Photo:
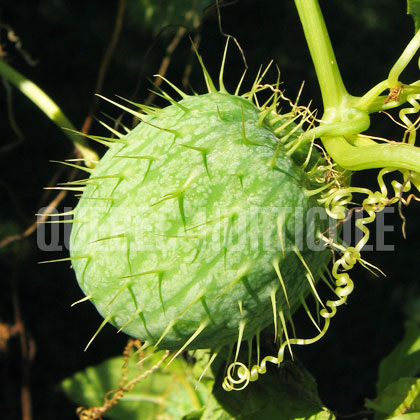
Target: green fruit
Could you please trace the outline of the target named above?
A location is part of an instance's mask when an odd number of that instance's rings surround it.
[[[329,251],[310,250],[306,238],[313,238],[324,229],[325,221],[310,216],[317,202],[310,191],[315,186],[309,175],[288,156],[275,128],[273,111],[261,110],[250,99],[211,89],[209,94],[189,96],[163,109],[152,110],[135,129],[113,142],[87,181],[79,203],[75,210],[71,241],[71,260],[81,288],[105,319],[128,334],[166,349],[216,348],[250,338],[278,319],[278,310],[293,312],[310,291],[329,257]],[[294,125],[289,123],[290,128],[281,131],[280,137],[286,135]]]

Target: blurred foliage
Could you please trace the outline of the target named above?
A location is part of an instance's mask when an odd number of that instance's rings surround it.
[[[378,393],[382,392],[389,385],[396,380],[402,377],[417,377],[420,373],[420,328],[413,322],[407,322],[405,325],[405,335],[403,339],[393,350],[390,354],[381,361],[379,371],[379,375],[377,385],[377,389]]]
[[[411,397],[408,406],[403,408],[403,412],[415,412],[420,418],[420,383],[418,376],[420,373],[420,328],[413,322],[406,322],[405,329],[406,327],[405,335],[402,341],[398,343],[391,353],[382,360],[379,367],[379,375],[377,385],[377,397],[373,400],[366,399],[365,407],[376,411],[375,420],[381,420],[392,417],[391,415],[411,393]]]
[[[206,376],[198,384],[193,374],[193,367],[182,358],[177,358],[168,366],[164,367],[143,379],[115,405],[106,413],[106,417],[115,420],[153,420],[158,418],[167,419],[180,419],[190,412],[199,410],[207,401],[209,392],[213,383],[212,377]],[[86,407],[101,407],[104,403],[104,397],[107,392],[118,389],[122,378],[122,371],[124,363],[123,357],[114,357],[96,366],[92,366],[63,381],[60,386],[70,398],[79,405]],[[162,359],[164,352],[152,353],[146,351],[143,357],[145,361],[139,364],[138,357],[131,357],[127,366],[126,383],[151,368]]]
[[[271,366],[268,373],[260,377],[257,382],[252,382],[243,391],[226,393],[221,387],[224,372],[223,368],[219,370],[216,383],[214,387],[214,394],[219,403],[237,420],[250,420],[258,418],[264,419],[287,420],[297,419],[308,420],[334,420],[335,416],[324,406],[319,397],[315,380],[299,362],[286,361],[279,369]]]
[[[57,385],[65,378],[122,353],[127,338],[108,325],[84,354],[83,349],[102,320],[90,304],[83,304],[71,309],[70,304],[82,296],[68,263],[38,265],[39,261],[66,257],[66,230],[61,226],[62,250],[44,252],[38,249],[36,232],[22,242],[11,243],[0,250],[0,325],[14,326],[17,296],[27,336],[33,339],[35,346],[28,348],[27,365],[22,364],[22,346],[18,335],[10,336],[5,349],[0,349],[0,415],[7,420],[20,419],[20,395],[25,369],[29,369],[28,383],[32,395],[34,419],[75,420],[75,405],[69,402]],[[403,321],[407,318],[417,322],[420,318],[418,257],[419,205],[413,202],[411,206],[402,210],[407,220],[407,239],[403,241],[398,211],[386,215],[386,223],[395,230],[386,234],[386,243],[395,245],[395,252],[366,252],[364,258],[384,270],[388,277],[377,278],[360,268],[354,272],[356,289],[345,308],[340,311],[325,339],[308,348],[295,350],[295,355],[317,380],[320,400],[335,413],[354,413],[364,409],[365,397],[375,398],[378,364],[403,337]],[[81,128],[91,105],[100,64],[110,39],[117,9],[118,1],[21,0],[0,2],[0,51],[2,58],[45,90],[59,104],[77,128]],[[149,96],[150,80],[167,57],[167,78],[190,91],[204,92],[204,83],[192,52],[189,36],[200,42],[199,49],[212,76],[218,74],[225,38],[220,32],[215,1],[163,1],[127,0],[123,27],[105,79],[102,93],[110,98],[115,94],[143,103]],[[2,84],[0,88],[0,158],[1,170],[0,241],[28,228],[35,220],[34,215],[55,196],[42,188],[68,180],[71,171],[51,164],[49,160],[64,160],[72,155],[72,148],[58,129],[21,95]],[[412,35],[414,27],[403,0],[320,0],[346,85],[351,93],[358,95],[384,77]],[[243,49],[249,68],[244,89],[251,84],[258,68],[273,59],[280,69],[286,95],[294,99],[305,79],[301,102],[307,104],[311,99],[314,109],[321,104],[317,83],[293,1],[268,0],[260,4],[252,0],[220,1],[223,32],[235,35]],[[419,373],[410,361],[405,372],[389,373],[396,363],[391,357],[380,368],[381,393],[404,377],[412,378]],[[225,84],[228,89],[234,89],[244,69],[243,57],[233,46],[228,55]],[[221,409],[218,401],[210,397],[208,408],[189,415],[189,419],[227,420],[232,417]],[[101,102],[94,115],[99,119],[120,118],[118,111]],[[378,123],[378,135],[400,133],[384,116]],[[376,179],[367,172],[354,175],[355,182],[374,185]],[[66,211],[77,202],[68,195],[60,204],[59,211]],[[179,24],[186,28],[177,45],[168,53],[168,49],[179,32]],[[407,337],[394,356],[405,360]],[[418,67],[409,67],[407,79],[418,79]],[[12,147],[2,148],[14,143],[17,137],[11,114],[23,138]],[[95,121],[90,132],[103,135],[103,128]],[[233,397],[231,410],[240,409],[243,402]],[[413,327],[408,327],[408,336],[417,344]],[[261,400],[262,391],[255,384],[256,398]],[[275,69],[267,79],[275,82]],[[131,126],[134,122],[125,118],[124,123]],[[156,96],[152,102],[163,104]],[[276,381],[275,375],[265,381]],[[403,420],[411,420],[408,413]]]
[[[115,420],[150,420],[154,419],[189,420],[251,420],[256,418],[278,420],[334,420],[335,416],[323,405],[319,397],[315,380],[300,363],[288,361],[278,369],[271,368],[268,374],[262,376],[258,381],[250,383],[248,387],[240,392],[227,392],[222,389],[222,384],[225,367],[223,360],[216,360],[212,368],[217,372],[216,381],[209,370],[201,377],[208,360],[207,352],[202,351],[198,359],[189,357],[189,361],[179,358],[143,379],[103,416]],[[124,361],[122,357],[114,357],[96,366],[92,366],[62,381],[61,386],[64,391],[76,404],[85,407],[103,407],[105,394],[111,397],[120,386]],[[146,351],[141,358],[145,362],[139,365],[137,357],[131,357],[127,366],[128,371],[122,385],[149,369],[162,358],[163,352],[153,353]]]
[[[415,25],[415,29],[416,31],[420,29],[420,1],[418,0],[407,0],[407,12],[413,17]]]
[[[412,387],[415,386],[418,380],[417,378],[401,378],[386,387],[383,391],[374,401],[370,400],[366,400],[366,407],[376,411],[375,420],[382,420],[386,418],[398,408],[404,400]],[[417,396],[407,409],[407,411],[414,412],[420,417],[420,397],[418,394]]]

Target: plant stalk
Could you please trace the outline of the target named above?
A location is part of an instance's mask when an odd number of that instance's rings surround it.
[[[54,101],[34,83],[8,65],[4,60],[0,59],[0,75],[15,86],[18,90],[26,96],[57,125],[72,142],[86,161],[87,166],[91,166],[95,162],[99,160],[98,156],[87,144],[84,138],[75,132],[74,126]]]
[[[339,108],[349,95],[348,94],[344,85],[330,40],[324,19],[317,0],[295,0],[296,6],[315,68],[322,95],[325,113],[331,108]]]
[[[420,45],[420,32],[413,39],[400,58],[391,70],[388,80],[379,85],[364,98],[354,98],[347,92],[342,79],[318,0],[294,0],[296,5],[309,49],[315,68],[321,91],[324,108],[323,123],[318,129],[323,145],[330,156],[343,168],[353,171],[367,169],[389,167],[420,172],[420,148],[410,144],[401,143],[375,144],[368,145],[352,144],[349,138],[368,129],[370,122],[368,112],[372,104],[383,89],[398,83],[398,76],[412,58]]]

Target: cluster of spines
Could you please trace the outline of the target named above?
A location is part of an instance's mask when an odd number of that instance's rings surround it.
[[[251,364],[252,339],[248,341],[249,351],[248,366],[238,360],[246,322],[242,321],[238,326],[238,337],[234,358],[226,365],[226,377],[223,385],[227,390],[244,388],[249,382],[257,379],[260,374],[265,373],[267,363],[281,364],[286,348],[292,354],[292,346],[314,343],[325,335],[331,319],[353,289],[353,283],[348,273],[357,262],[369,269],[370,265],[361,258],[360,251],[369,239],[369,228],[365,225],[375,220],[375,214],[391,203],[407,203],[411,198],[418,199],[413,194],[407,199],[403,199],[403,193],[410,191],[412,182],[418,189],[420,182],[408,171],[403,172],[404,182],[392,181],[393,195],[390,199],[383,177],[395,169],[385,168],[378,175],[379,191],[375,192],[362,188],[345,186],[334,174],[341,174],[332,165],[324,160],[307,169],[313,144],[310,134],[300,133],[304,124],[311,125],[316,116],[308,108],[294,106],[290,113],[281,115],[277,114],[277,99],[282,96],[278,81],[276,85],[268,87],[274,92],[272,96],[261,108],[259,124],[267,123],[273,127],[273,131],[278,135],[287,130],[288,134],[279,139],[279,146],[269,164],[275,166],[275,158],[281,145],[286,148],[287,154],[292,155],[303,143],[311,141],[311,146],[307,158],[302,166],[313,180],[320,175],[318,180],[320,187],[307,193],[317,197],[319,203],[325,207],[329,216],[339,222],[345,220],[348,206],[352,204],[354,194],[363,194],[367,197],[362,201],[362,207],[368,216],[357,220],[357,225],[363,232],[363,238],[353,247],[334,241],[329,237],[320,234],[320,238],[332,251],[340,254],[340,258],[336,258],[331,272],[319,273],[320,277],[332,290],[339,299],[329,300],[324,304],[316,290],[314,278],[299,252],[294,251],[306,270],[306,278],[319,309],[316,320],[310,311],[304,297],[300,296],[301,304],[319,333],[311,339],[297,339],[289,308],[278,308],[275,295],[281,290],[289,307],[287,291],[282,277],[278,259],[273,259],[273,266],[280,282],[273,287],[270,297],[273,313],[274,336],[280,343],[277,355],[260,358],[259,333],[255,336],[257,351],[257,364]],[[408,143],[414,144],[417,126],[407,118],[407,114],[418,113],[419,107],[416,97],[407,97],[412,107],[401,111],[399,116],[407,128]],[[179,207],[185,230],[185,238],[197,239],[199,235],[188,233],[183,210],[182,199],[185,188],[181,187],[177,190],[169,193],[156,203],[169,199],[178,199]],[[218,91],[199,57],[209,92],[227,92],[223,83],[223,76],[226,54],[225,50],[219,77],[219,87]],[[144,114],[104,98],[148,124],[143,115],[157,112],[154,108],[131,103],[141,109]],[[252,101],[257,101],[256,94],[267,86],[260,83],[267,69],[260,75],[260,71],[251,90],[241,96]],[[198,328],[179,350],[174,354],[173,358],[188,347],[205,329],[211,319],[210,315],[200,323]],[[89,135],[91,139],[107,146],[120,142],[124,135],[113,129],[109,129],[116,139]],[[101,180],[91,178],[90,180],[78,181],[65,185],[61,188],[76,191],[83,191],[83,185],[94,185]],[[207,150],[183,144],[178,145],[201,152],[206,172],[210,178],[207,162]],[[128,156],[120,155],[115,157],[144,159],[149,162],[143,181],[146,177],[155,158],[151,156]],[[187,113],[189,109],[162,92],[158,94]],[[173,320],[155,343],[156,347],[174,326],[180,314]],[[221,348],[215,348],[203,374],[219,354]],[[70,261],[74,259],[86,259],[87,265],[91,256],[80,256],[60,259],[55,261]],[[139,308],[133,316],[120,330],[124,329],[134,317],[142,317],[142,312]],[[112,316],[109,314],[96,332],[90,343]],[[171,83],[166,81],[184,99],[187,95]],[[81,169],[89,173],[90,169],[67,162],[65,164]],[[205,297],[201,294],[193,303],[200,301],[205,308]],[[239,90],[245,74],[244,73],[234,94],[239,96]],[[247,144],[245,125],[243,118],[243,141]],[[230,284],[232,285],[241,279],[240,271]],[[176,131],[159,127],[155,128],[170,132],[176,137]],[[93,299],[90,295],[74,304]],[[222,111],[217,107],[218,118],[223,119]],[[320,327],[319,316],[324,319],[323,328]],[[155,337],[151,338],[144,346],[151,345]],[[292,332],[288,332],[287,323],[291,325]],[[331,174],[331,179],[325,180],[326,174]],[[241,302],[238,302],[238,310],[242,311]],[[104,197],[103,200],[112,200],[112,197]],[[158,274],[158,281],[161,282],[162,275]],[[118,296],[111,298],[111,304]],[[233,353],[233,344],[229,350]],[[242,272],[247,273],[244,266]],[[293,128],[288,130],[293,123]]]
[[[274,335],[276,341],[281,335],[278,330],[278,324],[280,323],[283,334],[284,332],[285,340],[279,353],[284,354],[285,342],[291,352],[291,344],[309,344],[312,340],[301,340],[292,338],[287,329],[286,320],[290,323],[294,332],[293,322],[290,313],[290,305],[284,281],[281,273],[281,269],[278,257],[273,257],[273,267],[278,277],[278,284],[273,286],[270,297],[273,313]],[[140,276],[147,275],[156,275],[160,285],[164,271],[163,268],[140,273],[134,273],[120,278],[123,282],[122,286],[109,301],[108,306],[112,304],[122,292],[130,288],[130,279]],[[156,349],[169,332],[176,324],[176,320],[182,316],[189,307],[199,302],[206,308],[204,290],[194,301],[169,323],[166,329],[158,339],[150,335],[150,341],[145,343],[146,346],[154,344]],[[313,295],[318,302],[324,307],[316,291],[314,284],[314,277],[299,250],[294,248],[295,253],[305,269],[307,273],[306,277]],[[197,329],[185,343],[174,355],[172,359],[186,349],[205,329],[211,321],[211,314],[200,323]],[[246,324],[246,320],[243,318],[238,327],[238,337],[235,358],[232,365],[237,366],[239,362],[237,361]],[[226,288],[220,295],[226,294],[233,285],[239,281],[244,279],[249,269],[248,264],[239,269],[237,274]],[[105,318],[91,339],[86,347],[88,347],[106,324],[113,319],[113,315],[111,311]],[[119,331],[124,330],[125,327],[137,317],[142,318],[147,332],[147,327],[142,317],[143,311],[138,307],[130,319],[121,327]],[[277,301],[276,297],[279,290],[281,290],[287,303],[287,310],[277,307]],[[70,261],[78,259],[86,260],[85,269],[91,259],[90,255],[81,256],[59,259],[54,261]],[[319,331],[320,329],[313,316],[306,305],[304,296],[299,297],[310,319],[314,324]],[[128,236],[123,234],[97,239],[96,241],[100,241],[120,239],[129,240]],[[265,362],[275,360],[268,357],[262,360],[258,368],[258,373],[264,373],[265,369]],[[278,226],[278,234],[282,238],[283,233],[283,228],[281,219],[279,219]],[[88,296],[76,302],[72,306],[92,299],[92,296]],[[211,361],[213,361],[220,349],[215,349]],[[242,312],[242,306],[239,300],[238,305],[239,312]],[[229,367],[228,373],[232,372],[233,367]],[[254,379],[256,374],[252,374],[249,378]],[[162,308],[165,310],[162,298],[161,300]],[[252,371],[253,373],[256,368],[254,364]],[[127,254],[127,260],[129,264],[129,257]],[[284,254],[284,248],[280,251]],[[229,390],[229,385],[225,387]],[[251,344],[252,340],[247,341]],[[256,342],[259,343],[258,337]],[[276,360],[279,361],[278,356]]]
[[[351,288],[351,281],[347,274],[339,272],[340,268],[346,270],[350,269],[356,261],[360,261],[360,255],[343,249],[344,255],[336,264],[330,277],[334,278],[338,300],[323,303],[315,287],[315,279],[299,250],[294,248],[295,253],[307,273],[305,277],[317,304],[323,306],[320,315],[326,319],[322,330],[308,308],[304,296],[300,296],[300,300],[309,318],[319,332],[317,336],[311,339],[297,339],[290,311],[290,305],[278,258],[273,258],[273,267],[279,282],[273,286],[270,297],[273,314],[274,335],[276,340],[282,341],[277,357],[267,356],[260,361],[259,334],[256,335],[258,362],[250,368],[238,361],[239,353],[247,320],[242,320],[238,326],[238,337],[234,361],[228,366],[224,388],[234,390],[239,383],[243,386],[266,371],[266,362],[272,362],[278,364],[283,360],[284,352],[287,347],[292,353],[292,345],[309,344],[320,339],[328,328],[330,318],[334,315],[337,306],[343,303]],[[313,122],[314,116],[306,107],[295,107],[291,113],[282,115],[277,114],[278,100],[283,95],[279,88],[279,78],[276,85],[268,87],[274,92],[268,101],[260,107],[259,125],[267,123],[272,127],[275,134],[279,135],[287,130],[287,134],[280,139],[269,163],[273,168],[280,145],[286,147],[287,154],[292,155],[306,139],[299,135],[304,124]],[[172,133],[175,141],[178,134],[175,130],[163,127],[158,127],[149,122],[145,115],[157,113],[155,108],[129,102],[143,111],[139,112],[108,99],[103,98],[144,122],[158,129]],[[114,174],[100,177],[92,177],[83,180],[73,181],[57,188],[67,189],[82,192],[87,185],[96,186],[107,177],[117,179],[117,184],[123,180],[124,174]],[[153,205],[169,199],[177,199],[181,217],[187,237],[187,229],[183,205],[183,195],[193,180],[191,176],[180,188],[165,195]],[[126,290],[130,290],[130,279],[143,275],[156,275],[160,286],[165,269],[156,268],[156,270],[128,275],[120,278],[125,282],[109,302],[108,307]],[[108,147],[117,143],[126,144],[123,134],[104,123],[114,137],[86,136]],[[225,49],[219,79],[219,91],[215,86],[199,56],[209,93],[221,92],[227,93],[223,83],[223,74],[226,56]],[[241,97],[257,103],[256,94],[262,90],[267,89],[267,85],[261,85],[261,81],[268,70],[268,66],[261,74],[260,70],[250,91]],[[186,349],[205,329],[211,321],[211,313],[207,318],[203,319],[197,329],[179,350],[174,354],[173,358]],[[152,336],[145,346],[154,345],[156,348],[175,325],[177,320],[188,308],[188,307],[169,323],[166,329],[158,339]],[[148,165],[143,180],[145,180],[155,159],[153,156],[128,156],[118,153],[115,158],[145,159]],[[234,284],[246,277],[249,266],[239,268],[237,275],[222,293],[227,293]],[[201,153],[207,175],[210,177],[207,161],[208,150],[184,144],[178,146],[189,148]],[[138,307],[134,314],[118,331],[124,330],[136,317],[141,318],[147,331],[142,309]],[[110,311],[89,342],[87,348],[105,325],[113,318],[114,314]],[[85,270],[92,256],[84,255],[47,262],[81,260],[86,260]],[[276,296],[281,289],[287,304],[287,309],[278,307]],[[174,100],[163,91],[160,95],[187,113],[188,108]],[[190,306],[199,302],[206,308],[204,292],[192,302]],[[101,241],[122,238],[129,241],[127,234],[122,234],[111,237],[97,239]],[[242,131],[244,143],[249,142],[245,130],[245,120],[243,115],[242,122]],[[69,162],[63,163],[91,173],[91,169]],[[183,98],[189,96],[168,81],[167,82]],[[213,362],[220,349],[213,350],[209,365]],[[113,201],[113,197],[91,197],[97,200]],[[71,305],[94,299],[92,296],[87,296]],[[282,242],[282,221],[279,219],[278,230]],[[302,167],[306,170],[312,147]],[[242,76],[235,93],[237,96],[243,80]],[[218,118],[223,119],[222,111],[217,107]],[[318,194],[327,187],[323,186],[313,194]],[[242,312],[242,302],[238,301],[238,310]],[[287,328],[287,322],[292,326],[292,335]],[[233,379],[234,370],[240,379]],[[328,283],[326,276],[321,274],[321,278]],[[159,285],[162,306],[165,310]],[[82,222],[74,219],[73,223]],[[190,236],[197,240],[197,235]],[[251,348],[252,339],[248,340]],[[329,313],[325,307],[331,308]],[[288,130],[293,122],[293,128]],[[314,167],[311,171],[319,170]]]

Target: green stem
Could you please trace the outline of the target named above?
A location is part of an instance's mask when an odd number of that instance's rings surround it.
[[[408,102],[408,97],[414,95],[420,94],[420,81],[413,82],[410,85],[400,84],[401,90],[397,99],[388,100],[388,95],[380,95],[383,91],[390,88],[388,80],[384,80],[369,90],[366,94],[359,98],[354,98],[354,105],[358,110],[365,111],[370,114],[380,111],[388,110],[400,107]]]
[[[344,137],[323,137],[322,141],[328,152],[340,166],[346,169],[355,171],[360,170],[386,167],[400,169],[406,169],[420,173],[420,148],[409,144],[400,142],[383,144],[375,144],[371,146],[354,146],[347,141]]]
[[[402,54],[396,62],[392,68],[388,76],[388,81],[391,89],[393,87],[398,87],[400,83],[398,79],[403,70],[405,69],[416,53],[420,47],[420,31],[418,31],[412,39],[404,50]]]
[[[356,135],[366,130],[369,126],[370,121],[368,113],[375,108],[384,109],[384,105],[378,103],[378,97],[386,88],[399,87],[398,77],[420,46],[420,32],[415,36],[391,70],[387,80],[377,85],[362,98],[353,97],[347,93],[338,66],[323,17],[317,0],[295,0],[296,5],[314,65],[321,90],[324,107],[323,124],[309,132],[315,137],[320,136],[324,146],[329,155],[342,167],[349,170],[358,170],[388,167],[399,169],[407,169],[420,173],[420,148],[410,144],[398,143],[377,144],[372,141],[354,141]],[[395,107],[394,102],[387,107]]]
[[[63,129],[64,134],[69,138],[77,149],[78,149],[85,160],[87,165],[90,166],[95,162],[99,160],[98,156],[87,144],[84,138],[75,132],[75,128],[56,103],[43,91],[35,84],[31,81],[8,65],[5,61],[0,59],[0,75],[12,84],[25,95],[40,109],[60,128]]]
[[[340,136],[349,136],[363,132],[369,127],[370,121],[368,114],[364,112],[356,112],[358,111],[350,108],[345,115],[346,119],[340,122],[329,122],[329,123],[320,125],[308,130],[300,136],[301,140],[306,141],[318,138],[323,138],[329,136],[335,137]]]
[[[346,99],[349,96],[343,83],[325,23],[317,0],[295,0],[295,2],[304,31],[310,52],[315,68],[323,99],[324,109],[326,111],[330,108],[339,108]]]
[[[378,109],[371,109],[373,104],[380,96],[386,89],[389,89],[389,85],[388,80],[384,80],[372,88],[357,101],[357,108],[363,110],[367,112],[376,112]],[[385,97],[380,100],[380,108],[381,110],[385,102]]]

